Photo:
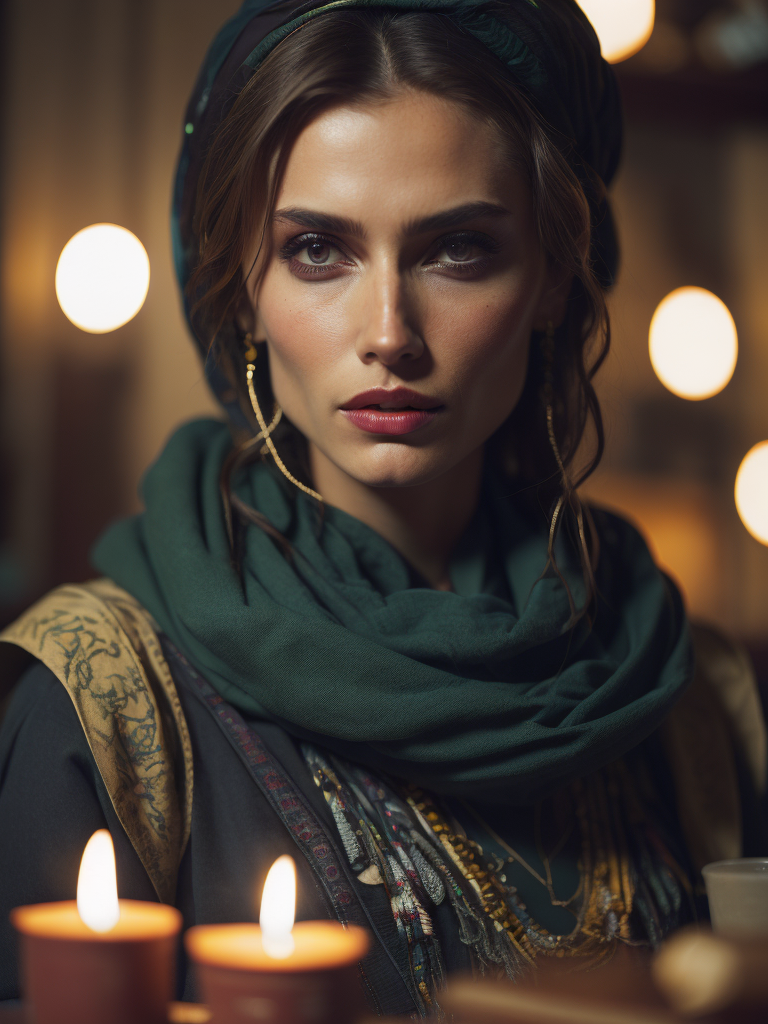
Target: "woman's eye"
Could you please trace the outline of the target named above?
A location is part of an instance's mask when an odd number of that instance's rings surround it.
[[[317,266],[322,265],[327,265],[335,263],[341,255],[338,249],[326,242],[318,241],[314,241],[304,246],[296,255],[297,261],[305,264]]]
[[[473,255],[477,255],[477,247],[468,241],[454,241],[445,245],[443,251],[447,256],[449,261],[463,263],[469,261]]]
[[[444,239],[434,251],[434,256],[429,260],[427,265],[439,268],[461,270],[467,272],[478,272],[488,265],[493,254],[497,252],[499,248],[498,243],[488,236],[467,234]]]
[[[329,238],[304,234],[288,241],[279,252],[280,259],[285,262],[295,275],[306,278],[327,276],[352,264],[341,249]]]

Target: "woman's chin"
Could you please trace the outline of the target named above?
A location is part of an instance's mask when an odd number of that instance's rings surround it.
[[[344,472],[359,483],[378,489],[415,487],[437,479],[452,468],[456,460],[451,458],[446,458],[445,454],[425,448],[413,449],[405,445],[377,445],[373,451],[369,451],[357,459],[346,459],[342,462],[337,463]]]

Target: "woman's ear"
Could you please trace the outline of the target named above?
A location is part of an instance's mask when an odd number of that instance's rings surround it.
[[[237,306],[234,318],[237,328],[243,334],[254,334],[255,321],[256,317],[253,309],[245,296],[242,296]]]
[[[258,311],[253,309],[246,300],[238,308],[234,318],[238,329],[243,335],[247,334],[251,334],[255,343],[266,341],[266,332],[260,315]]]
[[[560,326],[565,317],[569,297],[573,281],[573,274],[560,264],[551,264],[548,268],[544,287],[537,308],[533,326],[536,331],[545,331],[550,322],[556,327]]]
[[[242,335],[251,334],[255,343],[266,341],[266,331],[258,309],[253,306],[247,296],[243,293],[237,306],[234,320]]]

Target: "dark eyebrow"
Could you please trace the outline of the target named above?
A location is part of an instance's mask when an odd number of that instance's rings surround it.
[[[450,229],[468,221],[483,217],[505,217],[510,215],[510,211],[501,205],[484,201],[478,201],[465,204],[451,209],[409,222],[405,228],[405,234],[414,235],[434,231]]]
[[[299,208],[288,208],[274,212],[274,219],[280,221],[287,221],[314,231],[345,235],[361,238],[366,237],[366,232],[362,224],[350,219]]]
[[[429,232],[449,229],[471,220],[483,217],[505,217],[510,215],[510,211],[498,204],[484,201],[476,201],[411,221],[405,225],[405,235],[411,236]],[[350,236],[363,239],[367,233],[361,223],[350,219],[299,208],[286,208],[275,212],[273,216],[276,221],[290,222],[310,230]]]

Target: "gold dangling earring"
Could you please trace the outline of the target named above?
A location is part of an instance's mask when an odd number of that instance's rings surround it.
[[[250,444],[254,445],[261,440],[266,441],[267,437],[272,433],[282,418],[282,409],[276,402],[273,418],[269,425],[265,426],[264,420],[252,382],[255,361],[258,354],[251,332],[245,334],[244,341],[246,345],[245,357],[247,364],[247,378],[250,400],[261,429],[251,440]]]
[[[542,343],[542,348],[544,356],[544,383],[543,394],[545,407],[548,437],[559,470],[564,483],[566,478],[566,472],[559,449],[554,429],[554,416],[553,411],[554,389],[553,383],[554,371],[555,328],[551,319],[547,324],[546,334]],[[550,528],[550,546],[554,539],[558,521],[565,499],[565,495],[561,494],[556,505],[553,515]]]
[[[544,396],[549,443],[554,454],[564,487],[567,491],[567,474],[557,442],[554,427],[554,416],[553,411],[554,389],[553,383],[554,373],[555,328],[551,319],[547,324],[547,329],[542,346],[545,360],[544,377]],[[584,550],[588,550],[584,521],[583,507],[577,495],[573,494],[570,500],[575,513],[579,534]],[[550,528],[550,550],[553,543],[558,521],[566,500],[566,494],[562,493],[559,498],[554,511]]]
[[[257,351],[252,334],[247,333],[244,340],[247,347],[245,352],[246,364],[246,379],[250,401],[260,428],[260,433],[254,438],[254,442],[263,439],[279,470],[290,482],[303,492],[321,502],[323,498],[319,493],[303,484],[292,475],[283,462],[279,455],[271,438],[271,434],[282,418],[282,408],[275,402],[275,412],[272,420],[268,426],[263,416],[256,393],[253,381]]]

